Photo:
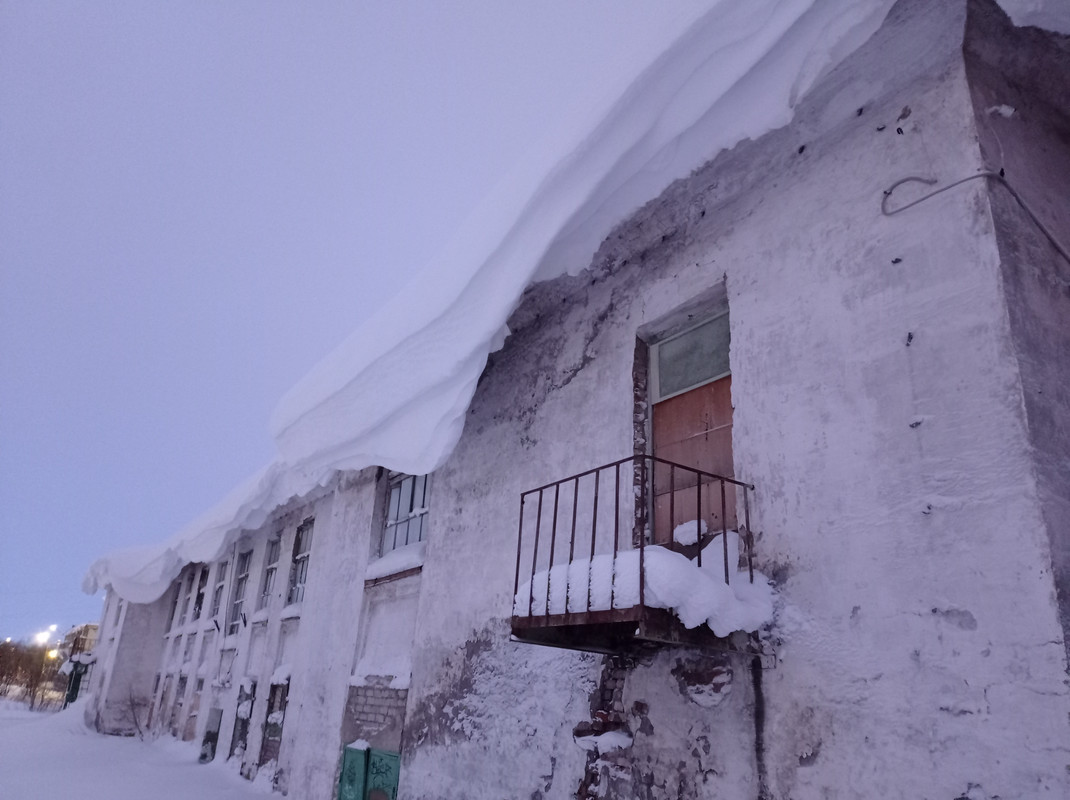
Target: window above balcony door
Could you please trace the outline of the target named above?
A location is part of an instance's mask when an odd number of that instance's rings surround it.
[[[730,376],[731,371],[729,361],[730,335],[729,314],[727,310],[708,316],[669,336],[650,343],[650,395],[652,404],[656,404]]]

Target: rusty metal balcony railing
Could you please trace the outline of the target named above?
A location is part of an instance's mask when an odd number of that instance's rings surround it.
[[[702,568],[703,551],[718,537],[725,584],[742,574],[753,583],[753,538],[750,525],[750,498],[754,485],[647,455],[635,455],[521,493],[512,617],[514,629],[637,620],[647,604],[647,548],[660,545],[684,554]]]

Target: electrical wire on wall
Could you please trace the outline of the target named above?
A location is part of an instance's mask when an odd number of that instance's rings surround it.
[[[895,189],[904,184],[914,182],[934,186],[938,180],[917,176],[908,176],[897,181],[884,191],[881,203],[881,212],[886,216],[893,216],[917,205],[939,194],[969,181],[984,178],[995,180],[1004,185],[1018,203],[1029,216],[1062,257],[1070,264],[1070,252],[1038,217],[1016,190],[1009,184],[1002,170],[995,172],[986,170],[953,182],[897,208],[889,209],[888,204]]]

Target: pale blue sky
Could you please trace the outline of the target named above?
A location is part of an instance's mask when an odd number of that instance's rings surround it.
[[[384,3],[0,3],[0,639],[97,619],[101,600],[80,594],[81,577],[93,559],[114,549],[165,539],[270,459],[274,451],[266,423],[278,397],[419,266],[427,262],[477,201],[578,102],[646,62],[711,0],[647,1]]]

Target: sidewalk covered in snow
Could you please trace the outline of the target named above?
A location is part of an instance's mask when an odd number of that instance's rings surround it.
[[[35,713],[14,702],[0,701],[0,797],[22,800],[31,798],[76,796],[82,800],[184,800],[195,797],[205,800],[240,800],[270,793],[270,787],[251,784],[240,777],[222,761],[206,765],[198,764],[198,750],[193,744],[177,742],[169,738],[152,741],[100,735],[84,726],[82,701],[59,713]]]

